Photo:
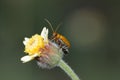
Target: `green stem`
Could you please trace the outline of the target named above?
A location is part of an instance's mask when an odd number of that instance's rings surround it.
[[[59,67],[65,71],[72,80],[81,80],[79,78],[75,73],[70,67],[71,66],[66,65],[68,64],[66,63],[62,60],[61,59],[58,65]]]

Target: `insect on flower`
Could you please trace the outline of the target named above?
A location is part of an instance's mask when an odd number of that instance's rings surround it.
[[[48,30],[45,26],[41,32],[41,34],[36,34],[29,38],[25,37],[25,41],[24,39],[23,43],[25,47],[25,48],[24,52],[28,55],[23,56],[21,59],[22,62],[24,63],[28,62],[32,60],[36,60],[38,64],[39,67],[49,69],[56,67],[56,66],[59,67],[65,71],[68,75],[69,76],[70,76],[72,80],[80,80],[79,78],[70,67],[66,64],[62,58],[63,58],[64,54],[67,54],[68,52],[68,48],[70,47],[70,43],[69,42],[65,37],[61,35],[56,32],[58,27],[60,26],[58,26],[55,31],[53,30],[53,34],[50,40],[48,37]],[[47,19],[46,21],[48,22],[52,29],[53,29],[51,25],[51,24]]]
[[[27,36],[23,42],[24,46],[25,44],[25,51],[24,51],[27,55],[22,57],[21,60],[24,64],[25,63],[28,62],[32,60],[36,60],[39,66],[43,68],[47,68],[49,69],[54,67],[58,65],[59,62],[62,58],[64,53],[63,52],[61,48],[59,48],[59,47],[56,43],[52,42],[48,39],[48,29],[45,27],[44,27],[40,35],[38,34],[33,35],[31,38],[27,38]]]
[[[61,48],[64,53],[64,54],[68,54],[69,53],[68,48],[70,48],[70,43],[67,39],[67,38],[60,34],[56,32],[60,26],[61,24],[58,25],[56,29],[57,30],[54,30],[51,23],[46,19],[44,20],[48,23],[51,28],[53,32],[52,36],[50,40],[53,42],[54,42]]]
[[[59,34],[55,31],[53,31],[53,34],[50,40],[48,37],[48,29],[45,27],[44,27],[40,35],[38,34],[33,35],[31,38],[27,38],[27,36],[23,42],[24,46],[25,44],[25,51],[23,51],[29,55],[27,55],[21,58],[21,61],[24,63],[28,62],[34,59],[37,60],[39,66],[43,68],[49,68],[49,69],[54,67],[58,65],[59,61],[62,59],[63,55],[69,53],[68,49],[70,46],[70,44],[68,40],[63,36]],[[49,21],[47,19],[46,21],[48,22],[52,29],[53,29]]]

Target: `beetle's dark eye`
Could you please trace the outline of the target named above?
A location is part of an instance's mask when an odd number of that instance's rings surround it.
[[[57,35],[57,33],[54,32],[53,35],[55,38]]]

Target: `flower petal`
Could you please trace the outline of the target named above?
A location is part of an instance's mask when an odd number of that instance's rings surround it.
[[[28,55],[23,57],[22,56],[21,60],[24,64],[25,63],[30,61],[34,59],[34,58]]]
[[[28,62],[34,59],[36,57],[41,55],[37,53],[33,54],[35,55],[27,55],[21,58],[21,61],[24,63]]]
[[[29,40],[30,39],[26,37],[24,38],[25,40],[24,39],[23,43],[25,46]]]
[[[44,38],[46,30],[46,27],[44,27],[41,33],[41,36]]]
[[[45,42],[48,42],[48,29],[45,27],[44,27],[41,33],[41,35],[44,39]]]

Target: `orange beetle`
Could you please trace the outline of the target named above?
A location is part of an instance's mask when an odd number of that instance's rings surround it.
[[[57,43],[57,40],[61,39],[68,48],[70,47],[70,44],[68,40],[62,35],[55,32],[53,32],[52,39],[56,41]]]
[[[70,43],[67,39],[67,38],[60,34],[56,32],[59,27],[61,24],[58,25],[55,31],[54,30],[50,22],[46,19],[45,20],[50,26],[53,32],[51,39],[50,38],[51,41],[56,43],[62,50],[65,54],[69,53],[68,48],[70,48]]]

